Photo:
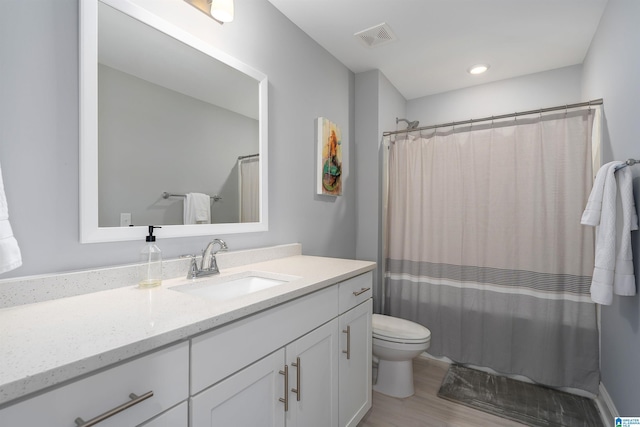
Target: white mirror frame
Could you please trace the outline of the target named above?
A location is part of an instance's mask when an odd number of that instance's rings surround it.
[[[80,174],[79,191],[80,207],[79,218],[81,243],[139,240],[147,235],[147,226],[121,227],[100,227],[98,223],[98,19],[98,1],[106,4],[248,75],[259,81],[259,124],[260,184],[259,193],[260,221],[251,223],[203,224],[193,225],[164,225],[155,234],[161,238],[209,235],[218,235],[264,231],[268,230],[268,103],[267,95],[268,89],[267,76],[142,8],[126,0],[80,0],[80,144]]]

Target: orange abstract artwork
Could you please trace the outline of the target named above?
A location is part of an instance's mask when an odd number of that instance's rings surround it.
[[[317,193],[321,194],[338,196],[342,194],[342,176],[343,172],[342,163],[342,156],[341,133],[338,126],[327,119],[323,118],[318,118],[318,163],[318,178]]]

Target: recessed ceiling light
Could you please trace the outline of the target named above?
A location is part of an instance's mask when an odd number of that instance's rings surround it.
[[[469,68],[468,71],[470,74],[475,75],[481,74],[485,72],[491,67],[487,64],[476,64]]]

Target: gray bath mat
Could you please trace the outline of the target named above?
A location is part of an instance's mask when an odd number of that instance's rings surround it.
[[[451,365],[443,381],[438,393],[439,397],[477,409],[494,415],[537,427],[562,426],[599,427],[603,426],[595,404],[591,399],[512,379],[491,374],[457,365]]]

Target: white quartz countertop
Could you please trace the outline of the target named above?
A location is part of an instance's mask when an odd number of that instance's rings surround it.
[[[0,405],[29,394],[175,342],[187,339],[191,336],[326,287],[374,269],[375,263],[370,262],[298,255],[225,269],[217,277],[222,278],[247,272],[294,276],[299,278],[277,286],[223,302],[218,302],[169,289],[187,281],[183,278],[166,280],[159,287],[146,289],[130,286],[48,301],[0,309]]]

